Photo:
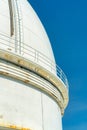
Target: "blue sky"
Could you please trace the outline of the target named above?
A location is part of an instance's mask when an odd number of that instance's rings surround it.
[[[64,71],[68,78],[70,87],[69,92],[70,99],[69,104],[65,112],[63,119],[63,130],[86,130],[87,128],[87,0],[29,0],[31,4],[36,11],[41,20],[44,25],[50,39],[53,49],[55,57],[57,63]]]

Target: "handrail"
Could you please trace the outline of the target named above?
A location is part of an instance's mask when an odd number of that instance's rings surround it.
[[[46,56],[42,53],[35,49],[25,43],[21,44],[21,46],[22,50],[21,48],[22,52],[22,54],[21,54],[24,58],[24,54],[25,54],[32,57],[32,59],[33,57],[35,61],[37,64],[41,64],[37,62],[40,62],[44,64],[48,67],[49,67],[49,68],[51,72],[55,72],[55,73],[61,80],[65,85],[68,89],[68,81],[65,74],[64,73],[61,68],[57,65],[56,64],[55,62],[51,60]],[[0,41],[1,39],[0,44],[2,44],[2,46],[0,46],[0,48],[4,45],[8,47],[8,49],[13,49],[15,53],[15,46],[13,47],[14,44],[11,45],[11,44],[8,43],[13,43],[15,42],[15,39],[12,38],[5,34],[0,33]]]

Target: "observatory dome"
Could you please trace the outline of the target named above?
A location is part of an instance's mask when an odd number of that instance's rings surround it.
[[[0,37],[5,40],[5,44],[3,45],[2,43],[2,47],[9,50],[13,52],[15,51],[16,53],[21,55],[29,60],[31,60],[39,64],[49,70],[52,68],[51,66],[53,63],[53,69],[55,74],[55,62],[51,46],[49,39],[43,26],[35,12],[31,6],[28,2],[27,0],[17,0],[19,1],[12,0],[14,1],[13,3],[9,0],[3,0],[5,1],[1,1],[0,16]]]

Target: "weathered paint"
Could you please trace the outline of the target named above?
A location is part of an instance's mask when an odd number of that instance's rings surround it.
[[[0,58],[6,60],[15,64],[24,68],[31,70],[37,74],[41,76],[47,80],[55,86],[59,91],[60,92],[63,99],[63,104],[62,108],[61,105],[60,105],[62,114],[64,114],[64,110],[66,107],[68,103],[68,91],[66,87],[62,81],[57,77],[51,73],[47,70],[43,68],[44,67],[37,65],[39,64],[36,64],[33,62],[29,60],[27,60],[23,58],[22,57],[17,55],[10,52],[5,51],[0,49]],[[25,82],[29,82],[28,80],[24,80],[26,81],[22,80]],[[60,102],[58,103],[60,104]]]
[[[15,125],[5,124],[0,124],[0,129],[9,130],[7,129],[11,130],[15,130],[13,129],[18,130],[30,130],[32,129],[20,127]]]

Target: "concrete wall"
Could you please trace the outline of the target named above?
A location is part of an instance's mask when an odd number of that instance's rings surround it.
[[[62,130],[61,118],[61,114],[60,109],[54,100],[45,94],[36,89],[32,86],[31,85],[27,86],[27,85],[21,82],[16,81],[12,79],[1,76],[0,77],[0,118],[0,124],[5,126],[8,125],[18,126],[24,128],[29,128],[32,130]]]

